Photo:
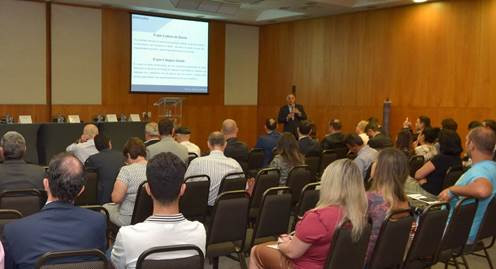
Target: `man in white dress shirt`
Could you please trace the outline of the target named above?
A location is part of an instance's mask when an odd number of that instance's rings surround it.
[[[210,154],[207,156],[196,158],[192,160],[186,172],[185,177],[204,174],[210,176],[210,189],[208,201],[208,206],[213,206],[215,203],[222,178],[229,173],[242,172],[243,171],[239,163],[235,160],[224,155],[224,150],[226,146],[226,142],[223,134],[217,131],[210,134],[208,140],[208,146],[210,150]]]
[[[86,160],[89,156],[93,155],[99,152],[95,147],[94,138],[98,133],[98,129],[96,125],[92,124],[86,124],[83,130],[83,133],[79,139],[75,142],[70,145],[65,150],[72,153],[84,164]]]
[[[199,147],[195,144],[191,142],[190,141],[191,132],[189,128],[185,127],[180,127],[176,129],[175,135],[176,141],[183,145],[188,149],[188,153],[195,153],[199,158],[201,155],[201,151]]]
[[[179,211],[179,197],[182,196],[186,188],[183,182],[186,167],[183,161],[173,153],[159,153],[148,162],[146,171],[147,181],[146,190],[153,200],[153,215],[147,218],[144,222],[129,226],[125,226],[121,227],[118,233],[112,250],[111,259],[116,269],[131,269],[136,268],[136,263],[139,257],[144,251],[153,247],[173,245],[190,244],[197,246],[205,253],[206,243],[206,232],[203,224],[197,221],[188,221]],[[172,259],[188,257],[193,255],[197,252],[191,251],[182,251],[170,253],[153,255],[158,259]]]

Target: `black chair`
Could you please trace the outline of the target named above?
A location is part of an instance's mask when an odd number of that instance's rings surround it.
[[[349,151],[347,147],[340,147],[342,148],[338,148],[332,149],[332,150],[337,153],[338,159],[347,158],[348,151]]]
[[[85,206],[81,206],[81,208],[83,208],[97,212],[102,214],[105,216],[107,225],[107,229],[106,234],[107,234],[106,247],[107,248],[110,244],[112,240],[112,224],[110,221],[110,217],[109,213],[107,209],[100,205],[87,205]]]
[[[267,168],[259,171],[256,177],[253,190],[250,201],[250,218],[255,218],[258,214],[258,210],[264,194],[266,190],[273,187],[277,187],[279,184],[280,170],[275,168]]]
[[[200,269],[204,268],[204,257],[203,253],[201,249],[194,245],[173,245],[171,246],[166,246],[154,247],[147,250],[142,253],[139,257],[136,264],[136,269],[160,269],[164,268],[187,269]],[[147,259],[148,256],[159,253],[170,253],[177,252],[179,251],[184,252],[186,251],[191,252],[195,252],[195,254],[191,256],[187,256],[182,258],[168,259],[161,259],[151,258]]]
[[[218,269],[219,257],[236,253],[243,268],[246,267],[244,258],[243,249],[245,242],[247,226],[249,205],[250,201],[248,193],[244,191],[232,191],[223,193],[217,197],[214,207],[207,235],[206,253],[206,257],[212,259],[214,269]]]
[[[254,148],[249,152],[248,156],[248,160],[247,167],[248,171],[254,171],[259,172],[257,171],[263,168],[263,167],[265,155],[264,153],[264,149],[258,148]]]
[[[17,219],[19,219],[23,217],[23,215],[18,210],[8,209],[0,209],[0,238],[3,239],[3,230],[5,225]]]
[[[372,185],[373,181],[372,174],[371,176],[372,168],[373,164],[370,164],[367,169],[366,172],[364,180],[364,186],[366,190],[369,190]]]
[[[293,195],[292,202],[295,206],[299,198],[298,194],[300,194],[306,184],[313,183],[315,178],[313,176],[308,165],[299,165],[295,166],[289,171],[287,180],[286,185],[290,188]]]
[[[298,204],[297,202],[295,213],[295,218],[297,219],[301,219],[305,213],[306,212],[311,209],[315,207],[318,201],[320,196],[320,191],[316,187],[320,186],[320,182],[313,182],[315,183],[310,183],[304,186],[300,194]]]
[[[195,220],[204,221],[208,213],[208,201],[210,186],[210,177],[207,175],[196,175],[185,178],[186,189],[182,197],[180,197],[179,204],[180,212],[189,220]]]
[[[109,268],[109,263],[107,258],[103,252],[97,249],[89,249],[87,250],[65,251],[50,252],[46,253],[39,258],[38,259],[35,266],[36,269],[101,269],[105,269]],[[86,259],[80,259],[86,256]],[[58,259],[60,263],[56,263]],[[73,261],[75,260],[81,260],[79,261]]]
[[[443,189],[445,189],[454,185],[463,174],[464,173],[463,168],[463,167],[456,166],[454,167],[450,167],[447,171],[445,177],[443,181]]]
[[[409,165],[410,175],[411,177],[415,177],[415,174],[417,170],[421,168],[424,164],[425,160],[423,155],[413,155],[415,156],[411,156],[409,160]]]
[[[473,198],[464,198],[457,203],[448,223],[436,256],[436,260],[433,264],[437,262],[444,262],[446,267],[451,261],[458,269],[458,263],[457,258],[461,257],[466,265],[467,263],[465,257],[462,255],[464,250],[478,205],[478,200]]]
[[[131,220],[131,225],[142,222],[147,219],[147,218],[153,214],[153,201],[149,194],[146,192],[145,185],[147,182],[145,181],[139,185],[138,190],[136,196],[133,212]]]
[[[322,153],[321,157],[320,166],[320,170],[319,172],[321,176],[323,172],[327,167],[327,166],[336,160],[339,159],[339,156],[337,152],[333,150],[324,150]]]
[[[449,214],[449,203],[438,203],[426,207],[420,215],[416,232],[408,252],[402,268],[406,269],[425,268],[431,265],[439,247]]]
[[[188,155],[188,165],[190,164],[192,160],[198,157],[199,157],[196,153],[192,152],[189,152]]]
[[[21,190],[7,190],[0,193],[0,209],[12,209],[17,210],[24,216],[28,216],[35,213],[39,212],[44,205],[46,201],[46,196],[45,198],[42,192],[36,189],[25,189]]]
[[[316,179],[319,175],[320,170],[320,156],[315,156],[311,155],[309,156],[305,156],[305,164],[307,164],[312,173],[312,174]]]
[[[275,240],[281,234],[287,233],[291,214],[292,200],[291,190],[287,187],[274,187],[266,190],[263,195],[263,198],[257,218],[256,223],[252,231],[252,235],[250,241],[245,247],[245,252],[249,252],[253,245]]]
[[[330,252],[323,269],[345,268],[348,269],[363,269],[364,267],[365,259],[372,227],[369,222],[362,232],[359,239],[355,241],[352,238],[351,223],[348,221],[340,225],[342,226],[335,230],[331,243]]]
[[[476,237],[474,244],[466,246],[467,252],[469,254],[485,258],[487,261],[490,268],[493,269],[494,267],[491,259],[489,255],[488,250],[494,245],[496,238],[496,196],[492,198],[492,199],[488,205],[483,218]],[[491,239],[488,245],[482,240]],[[483,251],[484,254],[478,254],[479,251]]]
[[[405,251],[410,235],[411,228],[414,221],[411,210],[409,209],[395,211],[389,214],[383,224],[380,231],[371,257],[367,267],[369,269],[400,268],[403,263],[403,259]]]
[[[98,204],[98,197],[97,199],[98,191],[98,176],[96,172],[97,171],[85,171],[85,188],[82,194],[77,197],[75,201],[75,205],[81,206],[82,205],[94,205]]]
[[[219,188],[218,195],[219,195],[224,192],[240,190],[245,190],[246,188],[246,184],[247,180],[244,172],[237,172],[233,173],[230,173],[224,176],[221,181]]]

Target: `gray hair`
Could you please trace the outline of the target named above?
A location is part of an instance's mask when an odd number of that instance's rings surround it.
[[[19,133],[15,131],[10,131],[6,133],[3,136],[0,140],[0,145],[3,149],[5,159],[22,159],[26,150],[26,142],[24,137]]]
[[[158,125],[156,122],[150,122],[145,125],[145,133],[152,136],[159,136]]]

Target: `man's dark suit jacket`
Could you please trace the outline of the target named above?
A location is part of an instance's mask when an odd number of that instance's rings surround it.
[[[391,139],[387,136],[381,133],[380,133],[368,140],[368,145],[373,148],[376,149],[381,149],[389,147],[393,147],[393,144]]]
[[[4,235],[5,239],[3,243],[6,255],[5,264],[5,269],[32,269],[38,258],[45,253],[51,251],[90,249],[96,248],[105,251],[106,239],[106,219],[102,214],[78,207],[68,203],[60,201],[55,201],[46,205],[40,212],[7,224],[4,229]]]
[[[237,137],[235,137],[227,139],[226,147],[224,151],[224,155],[231,158],[235,159],[242,167],[244,171],[246,171],[249,151],[247,146],[245,142],[240,141]]]
[[[273,156],[273,150],[276,146],[279,139],[280,139],[281,135],[278,131],[273,131],[270,133],[262,136],[261,135],[257,141],[255,148],[259,148],[264,149],[264,166],[268,165],[271,160],[272,160]]]
[[[287,121],[287,117],[290,113],[288,105],[282,106],[279,111],[278,118],[278,122],[284,124],[284,129],[283,127],[284,132],[288,132],[292,133],[296,135],[296,130],[300,121],[308,119],[307,118],[307,116],[302,105],[298,104],[295,104],[296,109],[297,109],[301,112],[301,116],[295,114],[295,118],[296,119]]]
[[[124,164],[125,159],[122,153],[114,150],[105,149],[96,154],[92,155],[86,160],[85,167],[90,170],[96,170],[98,177],[98,195],[97,195],[99,204],[102,204],[111,202],[111,196],[116,178],[121,168]]]
[[[324,138],[321,142],[321,144],[322,150],[335,149],[339,149],[346,148],[345,141],[344,143],[345,137],[341,132],[337,132],[339,133],[330,134],[324,137]]]
[[[154,139],[151,139],[144,142],[145,146],[146,147],[147,147],[156,143],[160,141],[160,139],[158,138]]]
[[[306,136],[298,140],[299,148],[301,153],[306,156],[320,156],[322,150],[321,147],[320,143],[316,140],[311,138],[311,137]]]
[[[45,171],[43,167],[36,165],[31,164],[27,164],[24,160],[5,160],[4,163],[0,164],[0,192],[5,190],[18,189],[34,188],[43,190],[43,179],[45,176]]]

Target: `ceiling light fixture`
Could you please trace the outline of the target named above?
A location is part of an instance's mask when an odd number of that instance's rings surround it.
[[[413,0],[414,3],[422,3],[427,2],[427,0]]]

